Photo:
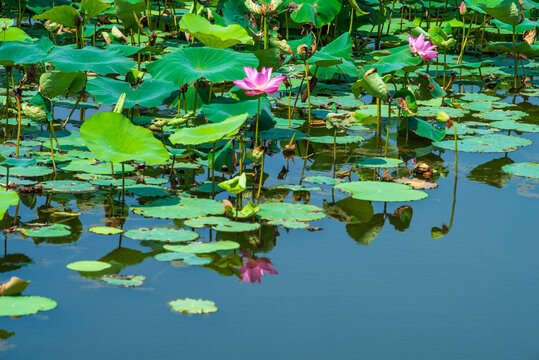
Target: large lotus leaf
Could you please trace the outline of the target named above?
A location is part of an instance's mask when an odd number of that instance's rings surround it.
[[[38,238],[61,237],[67,236],[71,234],[71,227],[67,225],[63,224],[50,224],[52,225],[38,226],[21,230],[26,236]]]
[[[282,220],[305,221],[310,221],[322,219],[326,216],[322,208],[312,205],[280,202],[278,203],[265,203],[260,205],[260,209],[256,216],[265,220]]]
[[[214,252],[218,251],[229,250],[234,250],[239,248],[239,243],[232,241],[219,241],[211,243],[198,242],[192,243],[188,245],[165,245],[164,249],[175,252],[195,254],[201,254]]]
[[[381,75],[395,71],[400,70],[404,70],[410,72],[414,71],[418,68],[422,61],[419,57],[414,57],[410,51],[408,45],[393,49],[393,51],[390,55],[383,56],[375,63],[370,67],[376,68]]]
[[[47,55],[53,44],[49,39],[45,37],[38,41],[34,42],[11,41],[2,43],[0,47],[0,64],[4,65],[23,64],[33,64],[42,61]]]
[[[106,226],[96,226],[98,227],[93,227],[89,229],[90,232],[98,234],[107,235],[112,235],[122,233],[123,231],[122,229]]]
[[[394,201],[411,201],[424,199],[428,196],[426,192],[415,190],[407,185],[387,182],[369,181],[352,181],[354,182],[343,183],[336,185],[335,188],[352,194],[353,198],[364,200],[373,201],[393,202]]]
[[[207,300],[186,298],[184,299],[179,299],[172,301],[168,303],[171,307],[173,311],[182,313],[183,314],[195,314],[210,313],[215,312],[219,309],[215,306],[215,302]]]
[[[160,141],[156,139],[151,131],[142,127],[133,125],[130,120],[125,117],[121,114],[113,112],[107,112],[103,113],[98,113],[92,116],[84,122],[80,129],[80,135],[85,141],[89,149],[100,159],[115,162],[122,162],[130,160],[138,160],[143,161],[151,165],[156,165],[166,162],[169,158],[168,152]]]
[[[219,99],[218,101],[214,101],[210,104],[201,106],[205,117],[211,122],[216,123],[221,122],[230,117],[247,113],[252,117],[256,116],[258,109],[258,100],[253,99],[251,100],[244,100],[239,102]],[[259,130],[260,131],[268,130],[272,128],[274,124],[273,118],[271,110],[271,105],[267,98],[261,98],[260,105]]]
[[[82,49],[75,49],[71,47],[66,46],[62,47],[55,47],[44,60],[51,63],[58,69],[66,72],[89,71],[102,75],[113,74],[117,74],[124,75],[137,64],[134,60],[123,56],[121,52],[117,50],[103,50],[95,47],[89,46]]]
[[[114,0],[114,12],[117,17],[122,21],[122,24],[127,31],[131,30],[135,33],[138,29],[136,18],[141,19],[141,14],[146,8],[146,1],[144,0],[136,1],[138,0]]]
[[[230,232],[246,232],[256,230],[260,228],[260,224],[256,223],[238,222],[225,217],[218,217],[214,216],[212,217],[203,217],[195,219],[187,220],[185,223],[186,226],[194,227],[198,228],[206,226],[211,226],[211,228],[217,231]]]
[[[114,80],[107,77],[98,77],[87,82],[87,91],[99,102],[103,104],[110,105],[116,104],[118,98],[125,92],[126,96],[124,108],[131,108],[137,105],[143,107],[155,107],[172,102],[173,98],[177,96],[179,89],[175,84],[165,81],[152,79],[143,81],[141,85],[133,89],[128,82]]]
[[[56,6],[34,17],[35,20],[39,20],[43,21],[46,20],[51,20],[51,21],[69,28],[75,28],[76,24],[75,19],[80,16],[78,12],[74,7],[66,5],[59,5],[61,6]]]
[[[531,45],[524,41],[516,44],[514,49],[512,43],[508,42],[495,42],[488,44],[484,51],[499,53],[503,53],[510,54],[516,52],[531,58],[535,57],[539,55],[539,46],[534,44]]]
[[[486,13],[490,15],[498,20],[511,25],[519,25],[519,6],[512,0],[467,0],[474,5],[478,7]]]
[[[327,67],[340,64],[345,60],[351,60],[352,52],[352,41],[351,37],[349,33],[345,33],[318,51],[315,52],[313,56],[308,59],[308,63],[315,64],[319,67]]]
[[[17,166],[10,169],[10,176],[31,177],[39,177],[48,175],[53,173],[53,170],[44,166],[31,166],[21,167]],[[0,175],[6,175],[6,167],[0,167]]]
[[[503,120],[501,121],[495,121],[488,124],[489,126],[494,127],[498,129],[505,130],[515,130],[521,132],[528,132],[539,133],[539,125],[523,123],[516,122],[512,120]]]
[[[247,16],[250,12],[245,5],[244,0],[229,0],[224,2],[223,9],[223,20],[226,25],[230,25],[235,24],[239,25],[243,28],[247,29],[250,24]]]
[[[86,74],[83,72],[68,72],[54,71],[43,73],[40,78],[39,83],[42,94],[50,99],[61,95],[65,97],[78,93],[84,86],[86,82]]]
[[[298,23],[312,22],[316,29],[330,23],[336,17],[340,10],[342,5],[341,1],[337,0],[326,0],[322,1],[318,0],[295,0],[294,3],[299,5],[290,15],[292,20]]]
[[[233,136],[238,131],[248,118],[248,114],[241,115],[229,118],[222,122],[213,124],[206,124],[195,127],[183,128],[171,135],[169,139],[173,144],[194,145],[199,145],[205,143],[214,143],[226,137]]]
[[[319,175],[321,176],[315,176],[305,177],[302,181],[307,182],[318,184],[329,185],[335,185],[342,182],[343,181],[339,179],[335,179],[327,176]]]
[[[11,316],[15,317],[34,314],[40,311],[46,311],[54,309],[57,305],[56,301],[44,297],[36,296],[2,296],[0,299],[0,316]]]
[[[360,142],[364,140],[364,137],[356,135],[352,135],[335,137],[327,135],[328,136],[324,136],[310,137],[309,140],[313,143],[334,144],[351,144]]]
[[[177,242],[192,241],[197,239],[199,235],[195,232],[189,230],[161,227],[149,229],[147,228],[141,228],[127,231],[124,235],[129,238],[137,240],[144,240],[166,242],[168,243],[173,242]]]
[[[180,30],[192,35],[205,45],[214,48],[228,48],[239,44],[248,45],[253,45],[254,43],[252,38],[245,29],[238,25],[221,26],[212,24],[205,18],[199,15],[188,13],[183,16],[180,22]]]
[[[10,27],[5,30],[0,31],[0,42],[9,42],[16,41],[21,42],[29,40],[31,40],[31,37],[27,35],[24,31],[16,27]]]
[[[518,147],[532,144],[531,140],[519,137],[496,134],[488,134],[486,135],[466,138],[458,141],[458,151],[469,152],[487,153],[504,152],[509,152],[517,150]],[[433,142],[433,145],[444,149],[455,150],[455,142],[452,140],[442,140],[444,141]]]
[[[220,215],[224,214],[224,211],[222,203],[218,201],[208,199],[194,198],[169,198],[156,200],[145,205],[131,208],[133,212],[148,217],[170,219],[188,219],[210,215]]]
[[[65,164],[59,164],[57,167],[65,171],[76,172],[81,172],[90,174],[101,175],[110,175],[112,171],[110,163],[104,163],[98,164],[94,162],[96,161],[83,159],[84,160],[74,160],[69,163]],[[114,174],[122,174],[122,169],[121,164],[117,163],[114,166]],[[135,169],[132,165],[127,164],[124,167],[125,174],[131,172]],[[52,173],[52,170],[49,171]],[[1,167],[0,172],[1,174]],[[49,170],[48,168],[45,169]]]
[[[193,82],[199,79],[205,78],[211,82],[229,81],[242,79],[246,76],[242,67],[247,66],[257,68],[259,62],[257,57],[250,53],[235,52],[227,49],[217,49],[205,47],[196,47],[192,48],[186,48],[178,50],[164,56],[158,60],[146,65],[147,68],[153,78],[162,80],[171,81],[180,86]]]
[[[502,168],[507,173],[520,176],[534,178],[539,179],[539,164],[531,162],[524,162],[520,163],[516,163],[504,165]]]
[[[5,213],[8,209],[10,206],[14,206],[18,204],[19,200],[19,197],[16,191],[6,191],[0,190],[0,220],[4,217]]]
[[[538,25],[539,27],[539,21],[534,21],[527,18],[525,18],[522,22],[517,25],[516,24],[515,30],[517,34],[521,34],[525,31],[530,31],[528,30],[535,29]],[[496,27],[512,31],[513,27],[512,25],[502,22],[498,20],[495,19],[490,22],[497,26]]]
[[[102,2],[101,0],[82,0],[81,3],[81,11],[85,13],[86,14],[85,21],[90,21],[91,18],[98,15],[108,9],[112,7],[110,4]]]
[[[96,190],[90,183],[84,181],[70,180],[52,180],[54,181],[41,182],[40,184],[44,190],[51,192],[72,193],[86,192]]]

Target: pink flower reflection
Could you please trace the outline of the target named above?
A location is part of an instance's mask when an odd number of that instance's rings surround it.
[[[239,269],[242,276],[241,282],[261,283],[261,278],[265,276],[265,272],[272,274],[278,274],[278,272],[269,265],[273,265],[270,259],[265,257],[253,257],[248,251],[242,250],[244,258],[243,266]]]

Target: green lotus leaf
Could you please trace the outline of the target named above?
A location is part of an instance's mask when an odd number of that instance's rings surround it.
[[[352,91],[355,97],[357,98],[361,96],[361,91],[364,90],[370,95],[381,100],[386,101],[388,100],[389,96],[388,88],[380,76],[377,71],[376,71],[359,80],[352,85]]]
[[[387,168],[398,167],[403,161],[399,159],[390,158],[382,157],[377,157],[373,158],[366,158],[357,163],[359,165],[364,167],[377,168]]]
[[[134,160],[143,161],[150,165],[156,165],[166,162],[169,158],[168,152],[160,141],[156,139],[151,131],[142,127],[133,125],[130,120],[120,114],[113,112],[96,113],[86,120],[80,128],[80,135],[85,141],[89,149],[100,159],[120,163],[125,161]]]
[[[299,6],[292,11],[290,15],[291,19],[297,23],[301,23],[312,22],[315,28],[319,28],[330,23],[337,15],[341,9],[342,3],[338,0],[326,0],[322,1],[316,0],[297,0],[293,2]]]
[[[138,31],[137,18],[141,20],[142,14],[146,8],[146,1],[144,0],[136,1],[138,0],[114,0],[114,14],[120,19],[125,30],[130,31],[131,29],[134,33]]]
[[[40,41],[32,42],[11,41],[2,43],[0,47],[0,64],[4,65],[25,64],[33,64],[42,61],[47,55],[53,44],[48,38],[42,38]],[[0,32],[0,39],[2,38],[2,34]]]
[[[225,211],[227,215],[231,218],[236,219],[247,219],[253,217],[259,210],[259,205],[249,202],[248,204],[244,206],[241,210],[236,212],[236,209],[232,206],[225,206]]]
[[[323,136],[311,137],[310,136],[309,141],[315,143],[329,144],[333,144],[335,140],[336,145],[337,144],[349,144],[356,143],[360,142],[364,140],[364,137],[355,135],[349,135],[347,136],[341,136],[337,137],[329,136]]]
[[[16,191],[6,191],[0,190],[0,220],[4,218],[5,213],[8,209],[9,207],[17,205],[19,201],[19,197]]]
[[[481,119],[488,120],[498,121],[509,120],[518,120],[524,117],[528,116],[528,114],[524,112],[517,110],[496,110],[489,112],[479,113],[473,114],[473,116]]]
[[[266,223],[268,225],[279,227],[283,227],[289,229],[306,229],[310,227],[309,223],[305,222],[296,221],[278,220],[273,220]]]
[[[252,117],[257,116],[257,109],[258,100],[255,99],[251,100],[245,100],[238,102],[220,98],[210,104],[202,106],[202,110],[207,120],[213,123],[221,122],[230,117],[236,116],[247,113]],[[260,98],[260,105],[259,131],[268,130],[272,128],[274,123],[271,109],[271,105],[267,98]]]
[[[101,163],[99,164],[92,160],[76,160],[66,164],[59,164],[57,167],[65,171],[76,172],[81,172],[90,174],[101,175],[109,175],[112,173],[111,164],[109,163]],[[114,167],[114,174],[122,174],[122,169],[121,164],[115,162]],[[133,172],[134,168],[132,165],[127,164],[124,167],[125,173]],[[52,173],[52,169],[51,169],[49,173]],[[1,167],[0,172],[1,174]]]
[[[247,232],[257,230],[260,228],[260,224],[257,223],[239,222],[224,218],[228,221],[223,221],[222,223],[218,224],[212,226],[212,229],[217,231],[224,232],[232,232],[236,233],[243,232]]]
[[[239,44],[248,45],[254,45],[254,42],[252,38],[245,29],[238,25],[221,26],[212,24],[205,18],[199,15],[188,13],[183,16],[180,22],[180,30],[192,35],[205,45],[214,48],[228,48]]]
[[[175,84],[165,81],[151,79],[143,81],[141,85],[133,89],[128,82],[114,80],[107,77],[98,77],[87,82],[87,91],[99,102],[103,104],[110,105],[116,104],[118,98],[125,92],[126,98],[124,108],[131,108],[137,105],[143,107],[155,107],[172,102],[173,97],[178,97],[176,93],[179,89]]]
[[[125,179],[123,182],[122,179],[115,179],[111,177],[107,178],[95,178],[91,180],[90,181],[91,184],[98,186],[115,186],[120,187],[125,184],[126,190],[129,186],[136,185],[136,181],[135,181],[131,179]],[[110,165],[109,168],[110,170]]]
[[[219,309],[215,306],[215,302],[207,300],[186,298],[184,299],[179,299],[172,301],[168,303],[171,307],[173,311],[182,313],[183,314],[199,314],[216,312]]]
[[[242,192],[246,189],[246,185],[247,177],[246,179],[246,174],[245,172],[229,180],[219,183],[218,186],[227,191],[233,194],[238,194]]]
[[[188,219],[210,215],[222,215],[224,210],[221,202],[208,199],[192,198],[183,197],[179,198],[168,198],[156,200],[145,205],[131,208],[133,212],[148,217],[170,219]]]
[[[111,264],[105,262],[99,261],[76,261],[78,262],[73,262],[65,266],[69,269],[80,272],[99,272],[103,270],[107,269],[111,267]]]
[[[168,197],[170,194],[166,188],[160,186],[154,185],[138,184],[134,184],[125,187],[126,191],[132,194],[144,197]]]
[[[127,288],[128,287],[137,287],[142,286],[146,279],[146,277],[141,275],[119,275],[113,274],[115,275],[103,275],[101,279],[105,282],[109,284]]]
[[[212,243],[197,242],[187,245],[165,245],[164,249],[175,252],[195,254],[201,254],[208,253],[225,250],[234,250],[239,248],[239,244],[233,241],[220,241]]]
[[[519,13],[519,6],[512,0],[468,0],[466,1],[476,6],[482,10],[486,13],[500,21],[514,26],[519,24],[520,20]]]
[[[21,229],[22,233],[27,236],[37,238],[48,238],[69,236],[71,233],[71,227],[67,225],[58,223],[59,224],[53,224],[42,226],[37,226],[29,228]]]
[[[526,132],[539,133],[539,125],[522,123],[516,122],[512,120],[503,120],[501,121],[496,121],[489,123],[489,126],[494,127],[498,129],[505,130],[513,130],[521,132]]]
[[[82,0],[81,3],[81,11],[86,14],[85,21],[88,21],[94,17],[100,14],[106,10],[112,7],[110,4],[102,2],[101,0]]]
[[[169,139],[173,144],[192,145],[198,145],[206,143],[214,143],[226,137],[233,136],[238,131],[248,118],[248,114],[242,114],[242,115],[231,117],[222,122],[213,124],[206,124],[195,127],[183,128],[171,135]]]
[[[415,190],[407,185],[387,182],[369,181],[352,181],[354,182],[343,183],[336,185],[335,188],[351,194],[353,198],[358,199],[372,201],[394,202],[395,201],[411,201],[420,200],[425,198],[429,195],[423,191]]]
[[[321,176],[313,176],[305,177],[302,181],[307,182],[318,184],[329,185],[335,185],[342,182],[343,181],[339,179],[335,179],[327,176],[319,175]]]
[[[89,231],[97,234],[110,235],[118,234],[123,232],[123,230],[118,228],[106,226],[97,226],[99,227],[95,227],[89,228]]]
[[[33,39],[29,36],[22,30],[16,27],[10,27],[5,30],[0,31],[0,42],[6,43],[7,42],[12,42],[14,41],[21,42]]]
[[[53,173],[53,169],[48,168],[44,166],[30,166],[22,167],[16,166],[9,169],[9,176],[32,177],[39,177],[48,175]],[[0,169],[0,175],[6,175],[6,168],[2,166]]]
[[[298,221],[312,221],[321,219],[326,216],[322,208],[313,205],[301,204],[297,204],[278,202],[280,203],[265,203],[260,205],[260,210],[256,216],[262,219],[271,221],[275,220]]]
[[[197,80],[204,78],[211,82],[229,81],[242,79],[246,76],[242,67],[247,66],[258,68],[258,60],[255,55],[248,53],[242,53],[224,49],[216,49],[205,47],[196,47],[194,48],[187,48],[178,50],[164,56],[160,59],[146,65],[146,67],[153,78],[167,81],[171,81],[180,86],[192,83]]]
[[[61,6],[56,6],[46,11],[39,15],[34,17],[35,20],[51,20],[51,21],[69,28],[76,28],[75,19],[80,16],[78,12],[74,7],[66,5],[59,5]]]
[[[96,189],[92,185],[87,182],[74,180],[55,180],[53,181],[49,181],[40,183],[44,190],[51,192],[71,193],[75,193],[84,192],[94,191]]]
[[[53,48],[44,61],[50,62],[59,70],[66,72],[91,71],[100,75],[115,74],[124,75],[136,65],[135,61],[129,58],[123,56],[121,52],[117,50],[104,50],[94,47],[88,46],[82,49],[75,49],[71,47],[57,47]]]
[[[61,95],[65,97],[78,93],[84,86],[86,82],[86,74],[82,72],[67,72],[54,71],[48,72],[42,74],[39,81],[39,84],[42,94],[49,98],[53,98]]]
[[[57,302],[48,298],[37,296],[2,296],[0,299],[0,316],[10,316],[15,317],[34,314],[40,311],[47,311],[56,308]]]
[[[399,125],[399,130],[408,128],[419,136],[427,138],[434,141],[439,141],[443,139],[446,135],[446,127],[439,127],[426,121],[419,119],[415,117],[409,117],[402,120]]]
[[[169,243],[176,242],[183,242],[196,240],[199,236],[196,232],[188,230],[161,227],[149,229],[147,228],[141,228],[127,231],[124,235],[129,238],[137,240],[144,240],[165,242]]]
[[[496,134],[488,134],[486,135],[466,138],[458,141],[458,151],[467,152],[489,153],[504,152],[509,152],[517,150],[518,147],[531,145],[532,141],[528,139],[512,136]],[[455,142],[452,140],[442,140],[444,141],[433,142],[433,145],[444,149],[455,150]]]
[[[539,164],[531,162],[522,162],[520,163],[516,163],[504,165],[502,168],[502,170],[510,174],[515,175],[526,177],[534,178],[539,179]]]

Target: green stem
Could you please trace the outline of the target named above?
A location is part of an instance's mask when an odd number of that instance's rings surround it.
[[[198,94],[198,90],[199,84],[198,86],[198,81],[196,81],[195,84],[195,91],[194,98],[193,111],[196,115],[197,96]]]
[[[20,139],[21,129],[21,110],[20,101],[18,97],[16,97],[17,106],[18,110],[18,123],[17,140],[16,157],[18,160],[19,156]]]
[[[215,195],[215,186],[214,175],[215,155],[215,151],[216,143],[213,143],[212,158],[211,179],[212,177],[212,197],[216,196]]]
[[[260,106],[260,96],[258,97],[257,112],[255,134],[254,148],[258,147],[257,146],[258,134],[259,124]]]
[[[386,137],[385,148],[385,155],[383,156],[387,157],[388,146],[389,134],[390,130],[391,112],[391,102],[389,102],[388,105],[388,120]]]
[[[518,70],[518,56],[516,48],[516,30],[514,25],[513,28],[513,38],[512,36],[513,46],[514,64],[514,87],[515,91],[517,90]]]
[[[8,191],[9,181],[9,167],[6,167],[6,191]]]
[[[349,33],[351,35],[353,27],[354,14],[354,10],[355,9],[351,8],[350,18],[350,22]]]
[[[305,62],[304,60],[305,70],[305,76],[307,89],[308,99],[308,132],[310,135],[311,115],[311,106],[310,91],[309,72],[309,67],[306,60]]]
[[[267,19],[267,15],[263,15],[264,29],[264,48],[265,50],[268,49],[268,36]]]
[[[49,121],[49,132],[50,144],[51,154],[54,172],[56,176],[57,175],[57,171],[56,166],[54,154],[53,143],[52,136],[53,126],[52,121]]]
[[[260,173],[259,174],[259,184],[256,198],[259,203],[259,199],[261,191],[263,179],[264,169],[264,163],[265,151],[262,156]]]

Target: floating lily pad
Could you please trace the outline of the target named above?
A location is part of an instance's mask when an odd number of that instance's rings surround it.
[[[313,205],[285,203],[281,202],[279,203],[265,203],[260,205],[260,210],[256,216],[266,220],[300,221],[312,221],[321,219],[326,216],[322,208]]]
[[[287,228],[292,229],[305,229],[309,227],[309,223],[305,222],[297,221],[288,221],[284,220],[280,221],[278,220],[275,220],[267,222],[268,225]]]
[[[137,287],[142,286],[146,279],[146,277],[141,275],[103,275],[102,280],[107,283],[113,285],[124,287]]]
[[[532,141],[524,138],[512,136],[496,134],[491,134],[487,135],[467,138],[458,141],[458,151],[469,152],[487,153],[504,152],[509,152],[517,150],[518,147],[532,144]],[[455,150],[455,142],[452,140],[444,140],[442,141],[433,142],[433,145],[444,149]]]
[[[276,186],[276,188],[281,189],[287,189],[293,191],[319,191],[323,190],[319,187],[308,187],[300,185],[292,184],[284,184]]]
[[[407,185],[394,183],[371,181],[355,181],[353,182],[344,183],[334,186],[336,188],[346,192],[351,193],[353,198],[364,200],[373,201],[393,202],[396,201],[411,201],[424,199],[428,196],[425,192],[417,190],[413,190],[413,188]]]
[[[133,212],[148,217],[170,219],[188,219],[210,215],[221,215],[225,213],[221,202],[209,199],[191,198],[183,197],[181,198],[167,198],[154,201],[146,205],[132,208]]]
[[[334,185],[338,184],[342,182],[342,180],[333,178],[326,176],[311,176],[303,178],[303,181],[312,183],[328,185]]]
[[[43,189],[52,192],[73,193],[94,191],[96,189],[92,185],[86,182],[74,180],[57,180],[53,181],[49,181],[40,183],[43,187]]]
[[[37,184],[37,181],[25,179],[13,178],[10,177],[9,182],[11,183],[15,183],[20,186],[28,186]],[[5,177],[0,177],[0,184],[5,186],[7,178]]]
[[[189,230],[169,228],[161,227],[149,229],[147,228],[141,228],[127,231],[125,234],[126,237],[137,240],[145,240],[165,242],[178,242],[191,241],[195,240],[199,237],[198,233]]]
[[[487,120],[499,121],[504,120],[518,120],[529,115],[521,111],[513,110],[493,110],[495,111],[476,113],[472,115],[475,117]]]
[[[37,296],[2,296],[0,299],[0,316],[21,316],[34,314],[40,311],[47,311],[56,308],[57,302],[48,298]]]
[[[364,167],[377,168],[385,168],[398,167],[403,161],[399,159],[390,158],[384,157],[376,157],[374,158],[368,158],[364,159],[357,163],[359,165]]]
[[[510,174],[526,177],[534,178],[539,179],[539,164],[531,162],[523,162],[521,163],[516,163],[504,165],[502,168],[502,170]]]
[[[111,163],[101,163],[99,164],[92,160],[76,160],[66,164],[59,164],[58,167],[60,169],[71,172],[80,172],[99,175],[110,175],[112,172]],[[122,174],[122,169],[121,164],[114,163],[114,174]],[[126,174],[134,171],[134,166],[127,164],[123,166]]]
[[[21,230],[26,236],[40,238],[56,237],[60,237],[67,236],[71,234],[71,227],[67,225],[63,224],[53,224],[49,225],[41,226],[37,226],[30,228]]]
[[[121,229],[116,228],[107,226],[100,226],[96,227],[93,227],[89,229],[89,231],[97,234],[110,235],[118,234],[123,232],[123,230]]]
[[[170,195],[166,188],[160,186],[154,185],[136,184],[134,185],[130,185],[125,187],[126,191],[132,194],[145,197],[166,197]]]
[[[310,137],[309,140],[314,143],[333,144],[335,140],[336,145],[337,144],[347,144],[358,143],[364,140],[364,137],[360,136],[342,136],[334,138],[333,136],[320,136],[316,137]]]
[[[186,298],[184,299],[179,299],[172,301],[168,303],[171,307],[173,311],[182,313],[183,314],[195,314],[210,313],[215,312],[219,309],[215,306],[215,302],[207,300]]]
[[[111,267],[111,265],[105,262],[97,261],[79,261],[68,264],[66,267],[71,270],[82,272],[97,272],[102,271]]]
[[[234,250],[239,248],[239,244],[233,241],[219,241],[214,243],[208,243],[198,242],[187,245],[165,245],[164,248],[165,250],[183,253],[198,254],[209,253],[224,250]]]
[[[19,167],[18,166],[10,168],[9,174],[10,176],[25,177],[39,177],[49,175],[53,173],[53,169],[48,168],[44,166],[35,166]],[[6,168],[0,165],[0,175],[6,175]]]
[[[90,181],[93,185],[102,186],[122,186],[122,179],[115,179],[111,177],[109,178],[97,178]],[[126,190],[128,186],[134,185],[137,183],[133,180],[129,179],[125,179],[125,182]]]
[[[528,132],[539,133],[539,125],[529,124],[516,122],[511,120],[503,120],[501,121],[496,121],[489,123],[489,127],[490,126],[503,130],[513,130],[523,132]]]

